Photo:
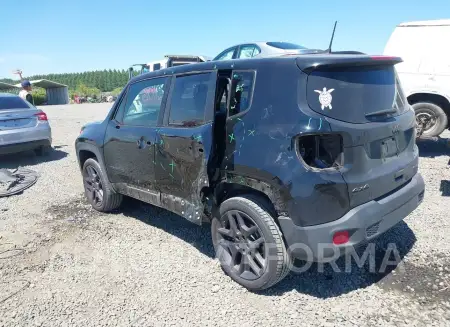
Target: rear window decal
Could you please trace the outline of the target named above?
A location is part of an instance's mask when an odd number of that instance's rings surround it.
[[[329,107],[330,111],[332,108],[332,104],[331,106],[332,99],[331,92],[335,91],[332,89],[327,90],[325,86],[322,91],[318,90],[313,90],[318,93],[319,93],[319,101],[321,105],[321,109],[323,110],[328,107]]]

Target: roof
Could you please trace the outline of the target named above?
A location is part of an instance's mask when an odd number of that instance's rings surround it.
[[[398,25],[399,27],[418,26],[450,26],[450,19],[442,19],[440,20],[433,20],[419,21],[405,22]]]
[[[50,88],[54,88],[67,87],[67,85],[44,79],[40,79],[42,80],[33,80],[29,82],[34,86],[39,87],[40,87],[48,89]],[[21,84],[19,83],[15,85],[15,86],[20,88],[21,86]]]
[[[379,63],[381,58],[376,60],[369,56],[364,54],[352,54],[342,53],[332,54],[323,53],[321,54],[296,54],[273,57],[266,57],[246,59],[236,59],[205,62],[166,68],[143,74],[137,76],[132,78],[128,83],[133,83],[153,77],[159,77],[170,76],[174,74],[180,74],[201,72],[221,70],[235,70],[258,69],[263,67],[271,69],[279,64],[290,62],[302,70],[310,67],[328,64],[341,64],[346,65],[360,63],[371,64],[377,62]],[[391,58],[386,56],[386,60]],[[392,60],[398,60],[397,57]]]
[[[0,82],[0,90],[5,90],[17,88],[15,85],[10,84],[2,82]]]

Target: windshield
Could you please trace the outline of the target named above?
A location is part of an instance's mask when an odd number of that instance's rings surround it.
[[[19,109],[29,109],[30,107],[24,100],[19,97],[15,96],[0,96],[0,110]]]
[[[272,47],[273,47],[285,50],[296,50],[307,49],[306,47],[296,44],[285,42],[267,42],[266,44]]]

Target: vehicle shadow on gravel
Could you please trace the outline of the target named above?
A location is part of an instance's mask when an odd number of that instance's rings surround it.
[[[377,239],[374,243],[374,256],[375,268],[371,269],[369,260],[359,268],[353,258],[350,271],[346,273],[345,256],[336,261],[336,266],[340,271],[333,270],[331,264],[324,264],[322,270],[318,264],[313,264],[307,271],[300,273],[291,273],[284,280],[267,290],[258,292],[258,294],[270,296],[277,296],[293,290],[320,298],[327,298],[339,296],[358,289],[364,288],[379,282],[396,268],[395,262],[399,261],[410,251],[416,240],[415,235],[406,223],[402,221]],[[204,224],[200,227],[195,225],[176,215],[164,209],[158,208],[130,198],[126,198],[120,210],[126,216],[137,219],[151,226],[161,229],[195,247],[202,253],[211,258],[216,258],[211,239],[210,224]],[[387,265],[382,272],[381,268],[385,257],[392,263]],[[359,258],[362,258],[366,245],[357,252]],[[389,244],[395,244],[395,251],[389,250]]]
[[[188,243],[196,248],[205,255],[211,258],[215,257],[214,249],[212,244],[210,226],[209,224],[203,224],[202,226],[198,226],[175,214],[164,209],[156,207],[128,197],[126,196],[119,212],[128,217],[137,219],[149,225],[160,229]]]
[[[438,138],[437,140],[427,139],[417,139],[416,143],[419,149],[419,153],[420,157],[426,157],[433,158],[441,156],[450,156],[450,139],[446,138]]]
[[[373,251],[369,255],[368,259],[364,261],[358,266],[354,257],[348,256],[348,259],[344,256],[337,260],[334,265],[328,263],[322,264],[313,263],[309,269],[300,270],[296,272],[296,269],[278,284],[267,290],[258,293],[260,294],[270,296],[282,295],[293,290],[319,298],[328,298],[335,297],[360,289],[370,286],[381,281],[395,269],[399,266],[403,264],[403,258],[412,248],[416,240],[414,233],[405,222],[402,221],[370,244],[362,246],[356,252],[355,258],[363,258],[364,251],[373,247]],[[294,266],[302,268],[308,267],[308,263],[297,261]],[[371,255],[374,259],[371,268],[370,260]],[[351,264],[346,264],[347,260]]]
[[[60,160],[68,156],[68,153],[59,149],[55,147],[49,150],[48,154],[41,156],[36,155],[33,151],[28,151],[14,154],[0,155],[0,168],[15,169],[19,167],[28,166],[32,166],[47,162],[50,162]]]

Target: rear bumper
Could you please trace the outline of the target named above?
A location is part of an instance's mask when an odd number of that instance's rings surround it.
[[[27,128],[22,128],[6,130],[0,130],[0,154],[14,153],[29,150],[43,146],[47,146],[51,145],[52,141],[52,137],[50,125],[46,122],[38,122],[36,126],[31,127]]]
[[[425,187],[423,179],[419,172],[417,173],[408,184],[396,192],[388,196],[377,201],[374,200],[354,208],[341,218],[335,221],[323,224],[312,226],[302,227],[295,225],[291,219],[287,217],[279,217],[279,222],[290,252],[293,257],[304,260],[322,262],[333,260],[342,255],[348,250],[363,243],[369,242],[395,225],[409,215],[412,211],[416,209],[423,199]],[[350,237],[349,242],[341,245],[333,245],[332,240],[333,234],[338,231],[349,231]]]
[[[31,150],[36,149],[43,146],[51,146],[51,139],[46,139],[44,140],[32,141],[28,142],[20,143],[5,145],[0,145],[0,155],[16,153]]]

